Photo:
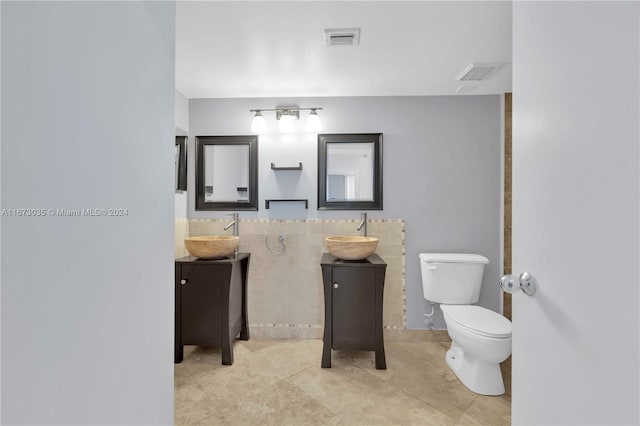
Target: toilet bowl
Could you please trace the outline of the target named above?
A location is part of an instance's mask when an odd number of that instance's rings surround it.
[[[441,253],[421,253],[420,257],[424,296],[427,301],[440,304],[452,343],[446,354],[446,362],[463,384],[476,393],[487,395],[502,395],[505,391],[503,380],[499,364],[511,355],[511,322],[500,314],[490,310],[473,304],[478,302],[484,267],[489,261],[486,257],[475,254]]]
[[[451,348],[446,352],[446,362],[463,384],[472,391],[484,395],[502,395],[505,391],[502,375],[499,364],[508,358],[511,353],[511,324],[509,320],[490,310],[474,305],[441,305],[448,332],[452,340]]]

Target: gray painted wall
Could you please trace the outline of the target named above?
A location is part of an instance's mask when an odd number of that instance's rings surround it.
[[[2,217],[1,325],[2,343],[2,424],[171,424],[173,420],[173,208],[174,70],[175,6],[170,2],[1,2],[2,70],[1,188],[3,209],[20,208],[128,208],[127,217]]]
[[[191,99],[189,105],[190,125],[188,214],[194,218],[221,217],[228,212],[195,212],[194,189],[195,163],[194,136],[249,134],[253,108],[273,108],[279,105],[317,106],[325,109],[319,112],[325,133],[383,132],[384,211],[369,211],[370,218],[402,218],[406,220],[406,260],[407,322],[409,328],[424,328],[424,313],[430,310],[423,298],[418,257],[419,252],[469,252],[483,254],[490,259],[484,278],[480,304],[497,312],[500,308],[500,293],[497,284],[502,268],[500,264],[501,160],[501,108],[499,96],[454,96],[448,97],[371,97],[284,99],[259,98],[253,99]],[[266,112],[265,116],[272,133],[259,136],[259,212],[241,212],[241,218],[359,218],[359,211],[317,211],[317,136],[307,133],[278,134],[274,113]],[[270,210],[263,209],[266,198],[309,198],[309,211],[300,204],[273,204]],[[304,164],[302,172],[273,172],[270,168],[271,161],[280,166],[297,165],[300,161]],[[445,328],[439,309],[434,320],[436,328]],[[300,119],[299,128],[304,129],[304,120]]]

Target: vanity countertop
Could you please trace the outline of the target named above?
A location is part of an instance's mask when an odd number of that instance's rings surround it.
[[[183,257],[175,259],[175,263],[191,263],[202,264],[225,263],[232,263],[243,259],[249,257],[250,253],[238,253],[238,256],[231,256],[219,259],[201,259],[197,257],[190,255]]]

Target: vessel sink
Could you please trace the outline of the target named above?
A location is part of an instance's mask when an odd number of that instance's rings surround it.
[[[223,258],[233,254],[239,243],[239,236],[219,235],[212,235],[210,236],[198,236],[188,237],[184,239],[185,247],[190,254],[201,259],[210,259]]]
[[[339,259],[348,260],[363,260],[375,253],[378,245],[379,239],[374,237],[352,236],[333,236],[325,239],[328,250],[330,254]]]

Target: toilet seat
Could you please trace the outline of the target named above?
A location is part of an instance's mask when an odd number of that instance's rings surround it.
[[[512,334],[512,324],[508,319],[497,313],[488,309],[474,305],[441,305],[442,310],[448,320],[467,331],[476,335],[497,339],[504,339],[511,338]]]

